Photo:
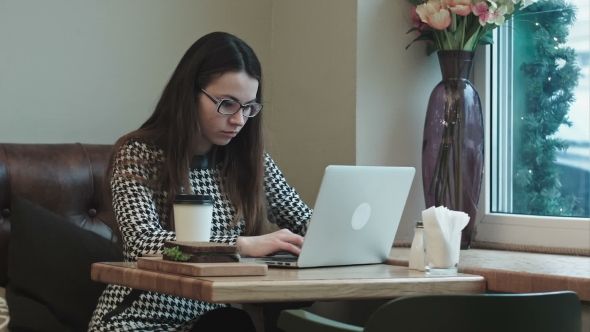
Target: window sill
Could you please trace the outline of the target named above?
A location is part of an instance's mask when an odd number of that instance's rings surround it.
[[[478,275],[485,277],[488,291],[515,293],[548,292],[555,291],[570,290],[576,292],[582,301],[590,301],[590,257],[584,257],[504,251],[476,249],[461,250],[460,256],[459,273]],[[392,248],[387,264],[408,266],[410,248]]]

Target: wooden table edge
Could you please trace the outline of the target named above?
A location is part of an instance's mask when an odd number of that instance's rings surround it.
[[[576,292],[582,301],[590,301],[590,278],[584,278],[575,276],[557,275],[539,273],[498,268],[491,268],[474,265],[459,265],[458,272],[473,275],[478,275],[484,277],[486,281],[486,290],[494,292],[515,293],[525,293],[548,292],[570,290]],[[396,258],[389,258],[385,263],[397,266],[408,266],[408,260]]]
[[[337,282],[333,280],[322,280],[272,281],[272,284],[267,281],[256,280],[233,282],[229,281],[221,284],[202,278],[136,269],[134,263],[104,263],[93,263],[91,270],[91,279],[98,282],[111,283],[125,279],[129,281],[125,286],[143,290],[157,292],[213,303],[246,303],[308,301],[358,300],[375,299],[388,299],[407,295],[457,293],[469,294],[474,293],[485,293],[486,285],[484,278],[476,275],[462,276],[450,281],[453,277],[425,277],[402,281],[393,278],[365,279],[342,279]],[[334,296],[324,296],[319,300],[316,293],[321,291],[328,292]],[[423,285],[416,286],[421,283],[428,283],[425,289]],[[157,278],[143,278],[151,275]],[[358,288],[362,283],[362,291]]]

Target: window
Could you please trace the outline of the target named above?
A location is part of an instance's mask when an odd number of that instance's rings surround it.
[[[482,102],[486,107],[486,186],[480,202],[476,239],[480,241],[559,247],[590,248],[590,37],[590,6],[587,0],[546,0],[530,6],[505,25],[495,30],[495,45],[479,52],[477,61],[486,63],[487,72],[476,72],[474,81],[482,96]],[[578,18],[573,25],[568,24],[574,16]],[[563,124],[569,119],[571,126]],[[562,152],[559,148],[570,146]]]

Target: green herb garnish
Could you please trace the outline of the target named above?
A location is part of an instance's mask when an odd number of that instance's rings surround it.
[[[192,255],[183,253],[180,250],[178,246],[171,248],[164,248],[163,250],[164,254],[165,254],[175,261],[188,261]]]

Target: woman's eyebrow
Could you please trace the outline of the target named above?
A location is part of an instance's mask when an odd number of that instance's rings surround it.
[[[221,96],[224,97],[240,102],[239,101],[239,99],[233,96],[228,94],[225,94]],[[256,102],[256,99],[252,99],[254,100],[251,100],[247,102],[243,103],[244,105],[247,104],[254,102]]]

